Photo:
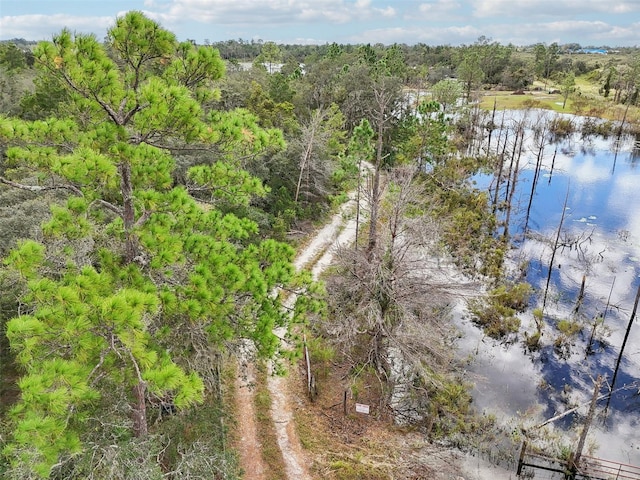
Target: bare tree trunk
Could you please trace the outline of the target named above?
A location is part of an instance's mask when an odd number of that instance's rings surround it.
[[[492,209],[493,214],[495,214],[497,209],[497,205],[499,196],[499,191],[502,184],[502,177],[504,168],[505,160],[505,153],[507,145],[508,129],[505,133],[505,139],[502,151],[499,156],[499,161],[500,163],[498,172],[496,178],[496,185],[493,198]]]
[[[598,317],[596,316],[593,323],[593,327],[590,336],[586,349],[586,357],[593,352],[592,346],[598,323]],[[609,309],[611,297],[614,288],[616,277],[614,277],[610,290],[605,308],[602,317],[602,324],[604,325],[608,309]]]
[[[548,184],[550,184],[551,180],[551,179],[553,175],[555,164],[556,155],[557,155],[558,146],[556,145],[552,159],[551,167],[549,177]]]
[[[544,309],[546,305],[547,298],[549,285],[552,272],[553,264],[557,250],[562,227],[564,221],[566,209],[569,193],[569,187],[568,185],[565,199],[563,205],[563,209],[552,251],[548,272],[544,294],[543,299],[542,311],[544,314]]]
[[[383,83],[374,87],[375,104],[376,108],[374,115],[377,133],[376,152],[376,162],[371,193],[370,217],[369,236],[367,250],[367,255],[370,257],[375,251],[377,243],[377,229],[379,205],[381,195],[380,178],[382,166],[383,156],[384,135],[386,130],[386,125],[390,120],[390,108],[392,105],[394,93]]]
[[[133,388],[134,401],[132,406],[133,410],[132,414],[133,422],[133,432],[135,437],[145,437],[148,433],[148,428],[146,414],[146,384],[140,380]]]
[[[509,237],[510,217],[511,217],[512,205],[519,174],[519,169],[520,161],[523,149],[524,139],[524,126],[520,124],[516,133],[516,138],[514,146],[514,155],[519,140],[519,145],[515,165],[513,165],[513,158],[511,163],[510,180],[510,187],[507,200],[505,222],[503,236],[506,243]]]
[[[121,179],[121,193],[123,201],[122,215],[126,237],[125,242],[125,259],[127,263],[133,263],[138,255],[138,243],[134,232],[135,222],[135,210],[131,166],[129,160],[123,160],[120,165]],[[143,437],[147,435],[148,431],[146,412],[146,385],[142,379],[138,366],[132,354],[130,353],[132,361],[137,372],[138,382],[133,388],[133,394],[132,415],[134,436],[139,437]]]
[[[604,379],[602,375],[598,375],[588,413],[586,418],[584,424],[575,453],[573,457],[573,461],[572,470],[575,471],[580,461],[589,428],[593,420],[595,413],[600,390]]]
[[[496,111],[497,103],[497,99],[494,99],[494,103],[492,113],[491,122],[489,127],[489,131],[487,149],[487,154],[488,156],[491,148],[491,146],[492,134],[495,128],[495,124],[494,123]]]
[[[541,166],[541,162],[542,158],[541,152],[539,152],[536,163],[534,174],[532,181],[532,185],[529,198],[526,214],[524,229],[524,233],[526,236],[528,226],[533,199],[539,176]]]
[[[357,180],[356,203],[356,221],[355,230],[354,251],[358,249],[359,226],[360,220],[360,201],[361,193],[362,161],[360,157],[358,160],[358,175]]]
[[[368,255],[372,255],[375,250],[377,243],[377,231],[378,213],[380,196],[380,173],[382,161],[383,133],[383,126],[382,122],[379,122],[377,135],[378,133],[376,152],[376,162],[371,195],[369,235],[367,251]]]
[[[633,322],[634,322],[640,297],[640,287],[639,285],[637,292],[634,303],[633,311],[632,312],[621,347],[616,363],[613,376],[610,387],[611,391],[614,390],[617,377],[621,361],[628,339]],[[605,410],[606,412],[608,410],[611,399],[611,395],[607,402]]]
[[[307,166],[311,153],[313,142],[313,137],[314,133],[312,130],[312,135],[300,163],[300,170],[295,193],[294,199],[294,203],[297,203],[298,201],[302,180],[304,172]]]
[[[586,279],[586,275],[583,275],[582,279],[581,286],[579,293],[573,312],[574,316],[578,314],[583,302],[585,289]]]
[[[538,152],[536,158],[536,163],[528,205],[526,215],[524,230],[524,234],[526,235],[528,226],[533,199],[539,178],[542,165],[542,161],[544,156],[544,151],[546,144],[546,137],[548,124],[548,120],[539,117],[538,122],[543,124],[539,126],[536,132],[535,140],[538,145]]]

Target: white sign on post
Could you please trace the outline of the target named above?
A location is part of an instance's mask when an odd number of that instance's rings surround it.
[[[370,410],[370,406],[369,405],[356,403],[355,406],[356,412],[359,413],[367,414],[368,415]]]

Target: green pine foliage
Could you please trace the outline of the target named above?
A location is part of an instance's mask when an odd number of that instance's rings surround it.
[[[215,49],[177,42],[174,35],[137,11],[120,17],[102,45],[94,36],[63,31],[50,42],[41,42],[33,53],[43,73],[65,85],[71,107],[57,110],[80,114],[34,121],[0,117],[0,141],[8,146],[1,176],[13,186],[38,193],[53,190],[66,191],[66,200],[51,205],[51,217],[43,224],[41,241],[24,240],[5,258],[5,267],[22,282],[21,313],[7,322],[7,336],[22,373],[19,402],[10,410],[12,433],[2,450],[11,476],[25,471],[46,479],[53,466],[86,465],[83,439],[92,438],[109,403],[131,405],[132,421],[117,409],[107,415],[133,436],[145,437],[149,400],[161,398],[184,410],[203,401],[210,366],[201,363],[202,348],[215,353],[241,337],[253,340],[260,354],[269,357],[279,353],[280,341],[273,333],[274,326],[286,326],[291,319],[275,289],[284,286],[303,291],[311,286],[310,277],[296,275],[292,264],[293,248],[273,240],[259,240],[256,222],[230,213],[269,193],[262,183],[242,169],[244,160],[285,148],[281,131],[261,127],[258,117],[245,110],[211,111],[200,102],[216,97],[215,82],[225,73],[224,65]],[[184,185],[176,184],[174,151],[187,149],[202,152],[187,172]],[[294,309],[293,321],[301,321],[307,312],[321,308],[312,290]]]

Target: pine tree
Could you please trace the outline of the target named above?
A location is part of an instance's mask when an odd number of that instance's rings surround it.
[[[65,29],[50,42],[41,42],[34,53],[40,68],[63,84],[70,96],[69,116],[33,122],[0,117],[0,140],[8,145],[0,183],[36,192],[58,189],[68,192],[66,203],[51,206],[51,219],[42,226],[43,241],[24,240],[4,261],[23,286],[20,314],[7,323],[7,336],[24,374],[20,381],[21,399],[10,412],[14,431],[3,452],[15,469],[28,469],[43,479],[65,455],[81,451],[83,434],[101,414],[101,397],[116,395],[131,408],[131,419],[123,422],[137,438],[146,436],[148,398],[168,398],[178,409],[201,402],[205,386],[197,362],[191,360],[202,346],[218,348],[237,338],[253,339],[260,354],[272,357],[280,346],[272,328],[289,320],[274,289],[281,285],[304,286],[304,280],[294,276],[292,247],[268,239],[256,244],[257,224],[218,209],[221,204],[247,205],[254,196],[267,193],[259,181],[239,169],[240,159],[285,146],[280,131],[260,129],[257,118],[245,111],[206,111],[202,103],[215,95],[214,82],[224,74],[224,65],[216,49],[178,42],[173,34],[139,12],[131,12],[119,18],[102,45],[93,35],[73,34]],[[174,151],[201,151],[199,164],[188,170],[186,186],[174,183]],[[307,298],[305,309],[317,307]]]

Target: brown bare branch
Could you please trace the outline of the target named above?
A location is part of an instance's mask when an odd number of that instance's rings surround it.
[[[70,184],[50,185],[46,186],[34,185],[29,185],[23,184],[9,180],[3,177],[0,177],[0,182],[9,186],[23,190],[30,191],[36,193],[52,190],[67,190],[72,192],[80,196],[84,196],[82,192],[79,188],[75,186]]]

